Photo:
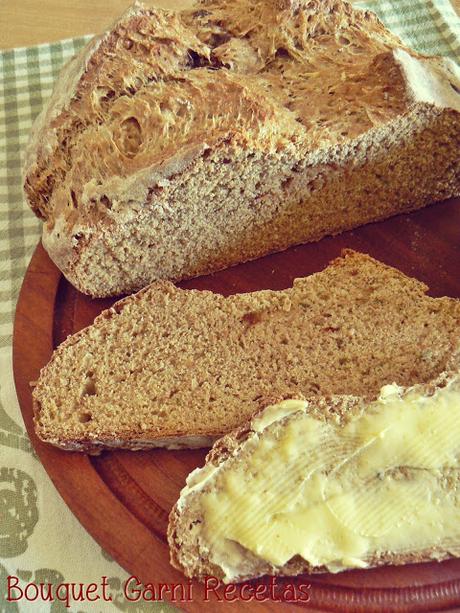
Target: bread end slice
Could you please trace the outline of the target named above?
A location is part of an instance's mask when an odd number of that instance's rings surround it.
[[[229,472],[237,470],[250,475],[240,489],[251,491],[251,481],[257,473],[248,471],[248,461],[269,436],[275,443],[270,452],[274,454],[288,428],[300,427],[303,418],[311,418],[339,430],[376,411],[375,407],[390,400],[414,402],[414,398],[419,398],[428,408],[430,399],[442,399],[445,393],[454,394],[456,411],[460,411],[460,359],[457,351],[452,357],[446,370],[430,383],[404,388],[391,386],[384,387],[378,400],[373,402],[352,396],[336,396],[328,398],[297,398],[304,406],[274,417],[273,406],[266,408],[245,425],[217,441],[207,457],[205,465],[191,473],[178,501],[170,513],[168,536],[172,565],[188,576],[203,580],[208,576],[214,576],[228,583],[252,579],[265,575],[293,576],[306,573],[336,572],[350,568],[368,568],[386,565],[398,565],[445,559],[460,556],[460,536],[455,530],[438,538],[428,532],[416,546],[410,547],[406,538],[405,546],[398,549],[383,548],[370,551],[360,559],[353,559],[316,564],[296,553],[283,564],[273,563],[235,539],[226,539],[223,549],[216,546],[219,537],[209,539],[206,523],[210,518],[205,502],[208,496],[223,491]],[[441,492],[454,510],[454,518],[460,519],[460,500],[457,493],[458,479],[455,468],[447,462],[440,472],[427,470],[427,487],[436,484],[430,495]],[[386,477],[411,485],[414,478],[413,467],[402,465],[391,466]],[[270,505],[269,493],[257,503],[257,521],[263,522],[264,512]],[[433,429],[429,428],[422,442],[427,449],[434,449],[432,435],[436,428],[433,423]],[[290,470],[289,462],[270,467],[282,476]],[[401,512],[401,534],[410,530],[410,519]],[[336,464],[331,464],[331,474],[345,465],[338,454]],[[255,547],[263,551],[266,544],[263,535]],[[232,511],[225,507],[221,514],[224,522]],[[254,534],[262,534],[260,525],[253,523]],[[375,500],[369,512],[370,517],[379,502]],[[458,462],[458,448],[450,461]],[[370,528],[364,521],[363,534]],[[365,488],[372,489],[372,481],[368,481]],[[346,524],[346,515],[337,518]],[[241,522],[246,522],[245,515],[240,515]],[[284,495],[293,496],[290,488]],[[418,532],[428,529],[422,524]],[[399,504],[396,497],[390,504]],[[445,445],[441,453],[448,453]],[[399,422],[393,425],[399,429]],[[399,415],[404,420],[404,412]]]

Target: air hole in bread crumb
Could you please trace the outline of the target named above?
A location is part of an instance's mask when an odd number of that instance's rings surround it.
[[[70,190],[70,194],[73,207],[76,209],[78,208],[78,205],[76,195],[74,191],[75,190]]]
[[[453,83],[450,83],[452,89],[458,94],[460,94],[460,88]]]
[[[87,423],[91,421],[92,419],[92,415],[89,413],[85,412],[79,414],[79,419],[80,423]]]
[[[135,117],[131,116],[123,120],[120,125],[120,135],[117,143],[122,153],[123,153],[128,157],[134,157],[140,149],[142,142],[142,130],[139,122]]]
[[[213,49],[214,49],[223,45],[228,42],[231,38],[230,34],[226,32],[219,32],[215,33],[212,33],[210,38],[209,41],[209,46]]]
[[[82,394],[82,395],[91,396],[96,395],[96,385],[94,379],[90,377],[88,377],[85,382],[83,387]]]
[[[100,203],[104,205],[107,209],[111,209],[112,207],[112,203],[109,198],[105,195],[102,195],[100,198]]]
[[[210,11],[209,11],[201,9],[196,11],[192,14],[194,18],[206,17],[207,16],[211,14]]]
[[[275,54],[275,57],[290,57],[288,50],[282,47],[281,47],[279,48],[278,48]]]
[[[244,314],[241,319],[242,323],[244,323],[250,326],[254,325],[262,321],[262,313],[255,311],[251,312],[249,312]]]
[[[186,103],[179,103],[175,110],[175,116],[178,117],[185,117],[190,114],[189,113],[189,108]]]

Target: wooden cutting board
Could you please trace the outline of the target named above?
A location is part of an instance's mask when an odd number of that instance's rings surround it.
[[[190,471],[203,463],[206,451],[184,451],[153,450],[148,452],[107,452],[95,457],[61,451],[40,442],[33,432],[30,382],[36,380],[40,370],[50,358],[53,349],[70,334],[91,323],[95,316],[112,304],[113,300],[93,300],[76,291],[63,277],[39,244],[35,252],[25,277],[16,311],[13,346],[13,360],[17,394],[28,432],[37,453],[54,484],[72,511],[88,531],[129,573],[138,576],[142,582],[186,583],[181,574],[170,566],[165,535],[168,515]],[[319,271],[345,247],[362,251],[427,283],[431,295],[460,297],[460,199],[434,205],[416,213],[401,216],[312,244],[305,245],[215,274],[181,283],[181,287],[213,290],[225,295],[262,289],[282,289],[290,286],[294,278]],[[308,591],[309,601],[301,605],[315,611],[432,611],[460,604],[460,559],[444,562],[304,577],[299,582],[312,584]],[[271,600],[261,603],[249,602],[219,603],[213,593],[205,603],[203,587],[193,583],[193,602],[177,603],[179,607],[188,611],[253,610],[262,612],[286,610],[292,605],[276,603]]]

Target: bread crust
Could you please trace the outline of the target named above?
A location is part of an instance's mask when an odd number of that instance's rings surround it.
[[[365,255],[346,250],[323,271],[295,282],[293,288],[281,291],[265,291],[224,297],[208,292],[180,289],[164,280],[119,301],[98,316],[92,325],[67,338],[55,351],[49,363],[42,370],[32,393],[36,433],[41,439],[64,449],[96,453],[105,448],[147,449],[158,446],[175,448],[205,446],[248,419],[270,396],[284,394],[340,393],[373,394],[391,379],[402,385],[429,380],[442,371],[455,343],[460,319],[460,303],[452,299],[426,297],[427,286]],[[207,420],[202,419],[203,406],[207,411]]]
[[[201,493],[212,490],[213,475],[201,490],[195,491],[184,488],[178,501],[170,512],[168,528],[168,537],[171,564],[188,576],[204,581],[207,576],[215,576],[222,580],[225,576],[223,570],[208,558],[205,541],[200,540],[199,533],[191,531],[191,526],[202,521],[199,504]],[[236,458],[246,443],[255,433],[251,421],[218,440],[207,455],[202,470],[212,466],[225,470],[226,463],[232,458]],[[431,561],[435,560],[439,561],[460,556],[460,550],[458,546],[450,548],[432,548],[414,552],[397,553],[389,551],[371,557],[367,560],[369,568],[387,565],[401,565]],[[313,410],[315,415],[326,420],[334,415],[346,420],[352,414],[364,412],[369,400],[348,396],[337,396],[329,398],[309,398],[308,412]],[[325,566],[313,566],[298,555],[281,567],[257,560],[257,572],[241,573],[235,581],[243,581],[253,579],[263,575],[280,576],[294,576],[302,574],[313,574],[329,572]],[[430,397],[438,389],[444,387],[453,381],[456,389],[460,389],[460,351],[456,350],[449,361],[446,370],[431,382],[405,389],[404,394],[414,390]],[[285,398],[272,399],[269,404],[279,402]],[[288,416],[280,421],[287,422],[292,418]],[[306,398],[296,396],[297,400]]]
[[[180,280],[211,272],[272,252],[404,212],[459,193],[459,97],[454,88],[460,88],[459,70],[451,60],[425,57],[406,48],[372,13],[355,9],[340,0],[310,1],[220,0],[180,13],[146,8],[137,3],[107,32],[94,40],[63,71],[49,103],[35,123],[27,150],[24,168],[26,196],[33,210],[44,220],[43,243],[54,262],[80,291],[99,297],[135,291],[158,279]],[[321,72],[326,61],[347,77],[333,78],[334,71]],[[250,13],[259,17],[257,28],[247,19]]]

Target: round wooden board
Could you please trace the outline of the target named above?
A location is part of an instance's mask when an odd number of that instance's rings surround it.
[[[13,357],[17,394],[27,429],[37,453],[54,484],[72,511],[89,532],[128,572],[137,576],[145,583],[185,583],[183,576],[170,566],[165,535],[169,510],[176,500],[189,472],[204,462],[205,450],[183,451],[154,450],[147,452],[107,452],[95,457],[61,451],[40,442],[33,432],[30,382],[37,379],[40,369],[49,359],[54,348],[70,334],[89,324],[100,311],[112,304],[114,300],[93,300],[77,292],[62,276],[39,244],[25,276],[17,307],[14,332]],[[181,287],[213,290],[225,295],[267,288],[278,289],[289,287],[295,277],[304,276],[320,270],[345,247],[365,252],[427,283],[432,295],[460,297],[460,199],[434,205],[416,213],[400,216],[312,244],[305,245],[215,274],[181,283]],[[431,611],[451,608],[460,602],[460,559],[445,562],[302,577],[302,583],[310,583],[308,609],[319,611]],[[193,583],[193,602],[179,603],[180,608],[190,611],[255,610],[262,612],[288,609],[288,605],[267,601],[263,603],[248,602],[218,603],[212,594],[209,603],[203,602],[204,592],[202,586]]]

